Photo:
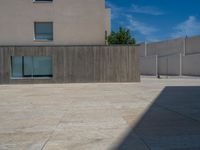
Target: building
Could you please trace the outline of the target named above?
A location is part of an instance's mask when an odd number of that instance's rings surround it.
[[[107,36],[110,32],[110,17],[111,11],[109,8],[105,8],[105,0],[16,0],[12,1],[8,0],[2,0],[0,3],[0,45],[105,45],[105,33]]]
[[[103,82],[124,82],[139,81],[138,61],[134,47],[130,46],[105,46],[106,42],[106,38],[110,33],[111,20],[110,22],[111,11],[109,8],[105,8],[105,0],[11,0],[4,0],[0,2],[0,84],[31,83],[46,83]]]

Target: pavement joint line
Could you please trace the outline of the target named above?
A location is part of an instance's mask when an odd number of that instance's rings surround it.
[[[196,122],[200,123],[200,120],[194,118],[187,115],[186,115],[174,110],[164,106],[161,104],[157,104],[155,101],[155,104],[153,100],[153,104],[151,101],[152,105],[150,107],[153,105],[155,105],[162,108],[175,113],[185,118],[190,119]],[[130,94],[129,91],[126,91],[127,94]],[[157,97],[158,99],[158,96]]]
[[[154,105],[167,110],[175,113],[178,114],[178,115],[183,117],[194,121],[199,123],[200,125],[200,120],[194,118],[187,115],[186,115],[174,110],[164,106],[160,104],[156,104],[156,102]]]
[[[66,109],[65,109],[63,114],[59,121],[58,122],[55,127],[52,131],[52,133],[51,131],[47,139],[44,143],[41,149],[41,150],[45,150],[43,149],[45,148],[47,144],[50,140],[51,139],[53,134],[54,134],[56,129],[60,124],[61,123],[63,118],[64,118],[65,114],[69,111]],[[69,104],[70,106],[73,102],[72,100],[71,103]]]
[[[149,82],[139,83],[135,85],[130,84],[114,85],[89,85],[82,89],[83,85],[63,85],[35,85],[33,89],[23,85],[16,88],[16,86],[0,87],[0,97],[1,101],[0,105],[2,118],[0,123],[1,141],[0,147],[6,147],[16,149],[27,149],[37,147],[41,150],[63,148],[88,150],[91,147],[98,149],[99,145],[108,149],[114,147],[118,148],[137,149],[153,150],[154,148],[179,149],[200,149],[199,137],[200,133],[200,120],[198,117],[200,113],[198,100],[200,96],[200,81],[188,81],[184,80],[178,81],[167,80],[162,83],[153,80]],[[163,125],[161,121],[161,128],[155,132],[149,127],[148,122],[159,123],[161,119],[165,120]],[[107,123],[98,126],[98,117]],[[145,126],[141,126],[141,131],[136,126],[144,121]],[[84,125],[77,126],[77,120],[83,121]],[[95,124],[95,132],[88,132],[94,125],[93,120]],[[88,139],[86,141],[83,134],[87,134]],[[86,120],[79,115],[79,113],[84,115]],[[140,120],[147,115],[147,120]],[[80,134],[71,139],[75,133]],[[175,127],[181,125],[180,130]],[[68,122],[70,125],[70,129],[68,129]],[[95,110],[100,108],[100,112]],[[104,120],[105,116],[109,118]],[[109,128],[106,127],[108,122]],[[70,139],[66,141],[66,137]],[[147,143],[150,148],[147,148]]]
[[[142,143],[146,146],[148,150],[151,150],[151,147],[146,143],[144,139],[140,136],[139,135],[136,130],[134,133]],[[129,91],[125,90],[125,93],[130,94],[131,94]],[[129,123],[120,115],[121,116],[123,120],[125,120],[125,121],[127,124]],[[144,99],[143,98],[143,100],[144,100]],[[135,129],[135,126],[134,127]]]
[[[144,145],[150,150],[151,150],[151,147],[146,143],[144,139],[140,136],[139,135],[137,132],[137,131],[134,132],[135,134]]]
[[[186,115],[174,110],[164,106],[162,104],[158,104],[155,102],[156,103],[153,102],[150,107],[150,109],[152,105],[153,107],[153,105],[161,108],[174,113],[178,114],[178,115],[183,117],[194,121],[198,123],[200,123],[200,120],[194,118],[187,115]],[[141,142],[143,142],[144,145],[150,150],[151,150],[151,148],[145,141],[142,137],[141,138],[137,132],[136,130],[135,132],[134,132],[137,137],[138,137]],[[130,94],[129,91],[126,91],[127,94]]]

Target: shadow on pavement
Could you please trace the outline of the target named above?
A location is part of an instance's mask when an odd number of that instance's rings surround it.
[[[136,125],[134,125],[132,129],[128,134],[121,142],[118,146],[112,149],[119,150],[179,150],[200,150],[200,87],[166,87],[155,100],[154,102],[141,118]]]

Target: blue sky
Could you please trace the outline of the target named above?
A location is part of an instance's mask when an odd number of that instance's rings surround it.
[[[130,29],[137,42],[142,42],[146,41],[148,42],[152,42],[181,37],[186,36],[191,36],[200,35],[200,0],[106,0],[106,5],[112,8],[112,30],[115,31],[121,26],[125,27]]]

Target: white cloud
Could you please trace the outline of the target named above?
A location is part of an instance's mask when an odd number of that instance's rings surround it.
[[[136,20],[131,16],[129,14],[127,17],[129,24],[128,22],[127,28],[128,28],[133,31],[138,31],[140,34],[145,35],[149,35],[157,31],[157,29],[151,26],[147,25],[146,24]]]
[[[185,36],[192,36],[198,34],[200,34],[200,23],[196,18],[195,16],[189,16],[189,18],[185,21],[181,23],[178,24],[174,29],[175,31],[171,36],[174,38]]]
[[[155,16],[162,15],[165,13],[163,12],[157,8],[156,7],[148,6],[139,6],[135,4],[133,4],[128,8],[118,6],[113,4],[113,3],[106,1],[106,5],[112,9],[112,18],[115,19],[119,18],[120,16],[133,14],[136,13],[144,14],[149,15],[153,15]]]
[[[133,32],[137,32],[142,35],[143,35],[145,40],[149,42],[154,42],[159,40],[155,35],[155,33],[159,30],[154,27],[146,24],[137,20],[131,16],[129,15],[127,15],[128,24],[129,25],[125,26]]]
[[[145,14],[150,15],[156,15],[154,16],[162,15],[165,13],[163,12],[157,8],[156,7],[148,6],[140,6],[133,4],[130,9],[130,12],[137,13]]]
[[[116,20],[118,23],[118,24],[123,26],[131,30],[131,32],[137,32],[137,34],[142,36],[147,41],[158,41],[158,39],[156,35],[155,34],[158,30],[158,29],[146,23],[140,21],[133,17],[134,13],[139,13],[139,8],[143,8],[141,12],[140,10],[140,13],[144,13],[150,15],[159,15],[163,14],[155,9],[156,8],[150,7],[139,7],[135,5],[131,6],[133,7],[130,6],[130,8],[125,8],[118,6],[114,5],[113,3],[107,2],[106,1],[106,5],[112,9],[112,19]],[[135,7],[134,9],[132,8]]]

